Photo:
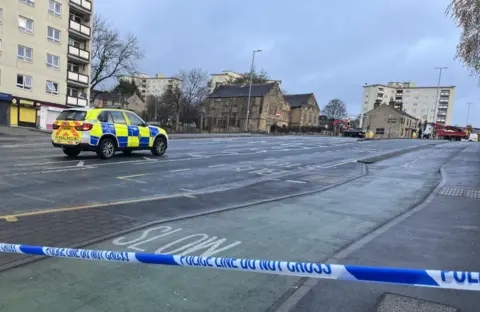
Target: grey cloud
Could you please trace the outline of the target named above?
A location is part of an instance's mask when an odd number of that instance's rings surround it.
[[[140,70],[152,74],[156,72],[173,75],[181,68],[201,67],[210,72],[216,72],[227,69],[243,72],[248,71],[252,50],[259,48],[264,50],[257,58],[257,68],[266,69],[272,78],[283,80],[282,86],[290,92],[315,92],[321,107],[333,97],[338,97],[344,100],[352,114],[359,113],[363,83],[385,83],[391,80],[413,80],[419,85],[436,85],[437,72],[432,68],[438,66],[448,66],[449,70],[445,72],[443,84],[457,84],[457,91],[454,123],[464,124],[466,117],[466,102],[477,100],[477,88],[475,79],[471,78],[459,62],[453,59],[459,31],[450,19],[443,14],[449,0],[413,0],[391,1],[380,0],[350,1],[326,1],[310,0],[298,1],[248,0],[240,1],[202,0],[143,0],[141,7],[132,5],[133,0],[117,0],[114,7],[107,7],[107,1],[96,0],[96,9],[123,31],[137,34],[147,56],[140,64]],[[473,105],[470,119],[480,126],[480,101],[475,114]]]

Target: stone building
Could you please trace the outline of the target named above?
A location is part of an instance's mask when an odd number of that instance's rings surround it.
[[[92,107],[113,107],[127,109],[133,111],[143,118],[145,118],[147,107],[146,103],[136,94],[130,95],[123,95],[113,92],[108,92],[96,91],[97,95],[93,103],[92,102]]]
[[[290,112],[290,107],[285,99],[278,82],[273,83],[253,84],[251,91],[251,101],[248,128],[246,126],[247,107],[248,101],[249,85],[224,85],[217,87],[214,91],[207,99],[203,106],[205,116],[203,127],[206,130],[214,132],[237,132],[241,131],[260,132],[270,132],[271,126],[284,127],[288,127]]]
[[[290,127],[317,127],[319,122],[319,118],[320,110],[318,106],[317,102],[313,93],[303,94],[284,95],[285,99],[291,108],[290,119]]]
[[[418,119],[402,111],[394,109],[394,108],[388,105],[381,105],[365,113],[362,122],[364,130],[372,130],[376,138],[412,138],[413,133],[417,132],[418,124]]]

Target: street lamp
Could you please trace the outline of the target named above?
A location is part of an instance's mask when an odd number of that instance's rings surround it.
[[[436,123],[437,111],[437,106],[439,99],[440,85],[442,73],[443,70],[448,69],[448,67],[436,67],[435,70],[439,70],[439,75],[438,80],[436,98],[435,96],[434,110],[433,123]],[[427,122],[428,124],[428,120],[427,118]],[[428,110],[427,113],[428,115]],[[428,119],[428,116],[427,117]]]
[[[474,104],[470,102],[466,104],[468,104],[467,118],[466,125],[467,126],[469,122],[469,120],[470,108],[471,104]]]
[[[250,72],[250,81],[249,86],[248,101],[247,105],[246,124],[245,126],[246,132],[248,132],[249,112],[250,109],[251,93],[253,78],[254,64],[255,58],[255,53],[261,52],[263,51],[259,49],[253,51],[251,67]]]

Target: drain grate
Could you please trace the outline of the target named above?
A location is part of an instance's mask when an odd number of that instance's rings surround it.
[[[480,199],[480,189],[463,188],[455,187],[443,187],[439,193],[441,195],[449,196],[462,197],[472,198],[476,199]]]

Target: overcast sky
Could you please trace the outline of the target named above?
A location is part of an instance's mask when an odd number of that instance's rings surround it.
[[[95,5],[96,12],[102,15],[123,32],[132,32],[137,35],[146,57],[139,64],[139,71],[152,75],[161,73],[167,76],[174,75],[181,69],[199,67],[211,73],[217,73],[226,69],[241,72],[249,71],[252,49],[262,49],[256,60],[256,67],[265,69],[272,79],[282,80],[282,88],[291,93],[305,93],[314,92],[321,109],[331,98],[341,98],[346,104],[350,114],[359,114],[362,98],[362,85],[392,81],[414,81],[419,86],[437,84],[438,74],[434,67],[445,66],[449,68],[442,77],[442,85],[457,85],[453,124],[465,125],[467,116],[467,102],[473,102],[470,113],[470,122],[480,128],[480,102],[477,84],[460,62],[454,59],[455,49],[460,34],[450,18],[445,17],[444,12],[449,0],[363,0],[324,1],[318,0],[141,0],[96,0]]]

